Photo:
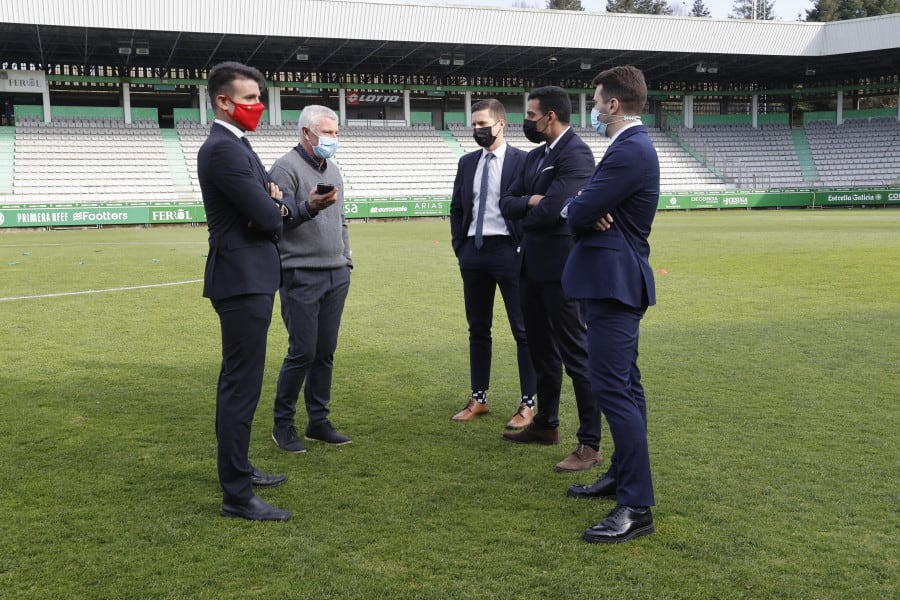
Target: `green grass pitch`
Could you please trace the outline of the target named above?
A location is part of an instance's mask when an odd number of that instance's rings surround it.
[[[560,447],[508,445],[499,437],[517,402],[514,348],[498,298],[490,414],[468,425],[449,420],[467,399],[467,338],[460,277],[449,243],[449,221],[351,223],[355,266],[335,364],[332,421],[355,442],[339,449],[309,443],[306,455],[280,453],[270,439],[272,396],[286,340],[277,305],[270,333],[266,379],[251,441],[251,459],[265,471],[289,474],[289,483],[259,496],[294,513],[287,525],[221,519],[215,464],[214,397],[220,350],[216,314],[200,293],[207,234],[204,227],[6,232],[0,241],[0,598],[212,598],[394,599],[897,598],[900,549],[900,393],[900,210],[669,212],[658,215],[651,240],[659,301],[642,323],[641,364],[648,396],[650,449],[657,497],[656,534],[614,547],[588,545],[579,534],[606,514],[612,503],[567,500],[567,485],[592,481],[600,473],[558,474],[552,467],[574,448],[577,423],[570,382],[564,382]],[[605,430],[603,469],[613,447]]]

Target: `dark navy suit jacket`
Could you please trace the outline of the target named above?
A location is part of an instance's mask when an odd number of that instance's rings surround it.
[[[545,143],[528,152],[523,168],[522,177],[509,188],[500,199],[501,213],[509,220],[522,220],[523,238],[520,246],[526,273],[531,280],[547,282],[560,281],[565,262],[572,245],[572,234],[567,224],[560,217],[560,212],[566,200],[576,194],[589,180],[594,166],[594,159],[592,151],[573,130],[569,129],[559,139],[550,154],[545,157]],[[527,205],[529,197],[535,194],[545,195],[540,203],[530,209]]]
[[[473,219],[474,193],[474,180],[477,167],[484,151],[480,149],[462,156],[459,161],[455,179],[450,209],[451,235],[452,248],[457,255],[468,235],[468,231]],[[500,184],[500,197],[515,182],[520,179],[527,152],[507,144]],[[517,244],[521,241],[521,222],[504,218],[512,240]]]
[[[203,295],[213,300],[248,294],[274,294],[280,285],[281,277],[280,259],[276,243],[282,233],[284,220],[280,213],[280,209],[269,195],[268,186],[269,179],[262,164],[255,153],[230,131],[217,123],[213,123],[208,137],[198,152],[198,173],[209,231],[209,251],[205,270]],[[297,215],[297,206],[292,196],[284,195],[282,201],[288,208],[290,215]]]
[[[607,150],[582,193],[569,202],[567,219],[575,237],[575,243],[566,264],[562,282],[565,293],[572,298],[613,299],[632,307],[643,308],[655,304],[655,289],[653,273],[649,263],[650,249],[648,239],[657,208],[660,188],[658,157],[645,127],[640,125],[624,129]],[[595,231],[591,225],[608,213],[612,214],[614,223],[606,232]]]

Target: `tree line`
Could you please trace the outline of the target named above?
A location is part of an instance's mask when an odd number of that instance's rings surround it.
[[[892,14],[900,12],[900,0],[815,0],[811,9],[805,11],[807,15],[798,15],[797,21],[826,22]],[[607,0],[606,11],[613,13],[672,15],[674,10],[668,0]],[[729,18],[743,19],[774,20],[775,0],[735,0]],[[581,0],[546,0],[546,9],[584,11]],[[711,13],[703,0],[693,0],[693,5],[687,16],[694,17],[710,17]],[[517,0],[513,6],[528,8],[528,4],[522,0]]]

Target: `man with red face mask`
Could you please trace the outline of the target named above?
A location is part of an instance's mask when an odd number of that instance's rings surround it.
[[[253,467],[248,458],[251,425],[261,392],[268,330],[273,310],[274,293],[280,285],[281,268],[277,244],[287,221],[298,213],[295,200],[269,181],[265,168],[245,138],[245,131],[255,131],[264,108],[260,100],[265,79],[257,69],[235,62],[226,62],[215,66],[209,71],[208,92],[214,108],[215,120],[198,154],[198,173],[209,229],[209,251],[205,270],[203,296],[209,298],[220,319],[222,343],[222,360],[216,399],[216,424],[218,473],[223,496],[221,515],[255,520],[288,521],[291,513],[269,505],[255,495],[254,488],[274,487],[286,481],[286,476],[266,474]]]

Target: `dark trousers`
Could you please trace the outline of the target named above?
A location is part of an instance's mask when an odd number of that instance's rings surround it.
[[[517,360],[521,395],[531,397],[536,393],[536,380],[527,341],[519,294],[520,261],[515,244],[509,236],[485,236],[482,249],[475,248],[474,238],[467,238],[459,252],[459,262],[463,284],[466,316],[469,328],[470,377],[473,392],[489,390],[492,355],[492,338],[491,334],[496,289],[499,288],[505,307],[510,328],[517,347]]]
[[[588,373],[588,363],[586,331],[580,315],[577,302],[565,297],[560,282],[537,282],[523,274],[520,283],[521,298],[529,346],[537,378],[537,411],[534,424],[543,428],[556,428],[559,424],[558,417],[563,367],[572,380],[579,418],[577,437],[580,443],[599,446],[601,434],[601,413],[592,395]]]
[[[637,364],[638,352],[639,326],[645,310],[627,306],[614,300],[587,300],[580,301],[587,326],[591,390],[607,420],[615,447],[609,473],[616,479],[617,503],[631,506],[651,506],[655,504],[652,483],[646,428],[646,402]]]
[[[274,422],[276,426],[290,426],[295,424],[296,406],[301,388],[303,388],[309,426],[315,426],[328,419],[333,369],[333,358],[337,345],[340,322],[350,283],[350,267],[342,267],[334,269],[284,269],[280,293],[282,317],[289,336],[289,348],[280,371],[274,405]]]
[[[273,309],[274,294],[250,294],[212,301],[220,320],[222,343],[222,361],[217,390],[216,406],[217,464],[224,502],[242,504],[254,496],[250,479],[252,468],[248,455],[252,422],[259,399],[263,380],[267,337]]]

